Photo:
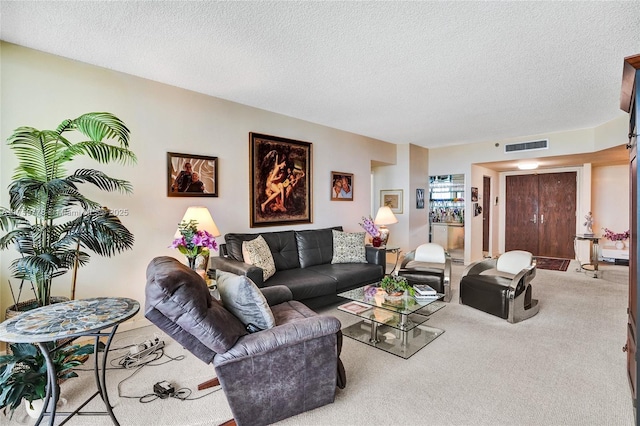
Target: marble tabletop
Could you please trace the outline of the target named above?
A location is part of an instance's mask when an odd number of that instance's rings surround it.
[[[76,337],[93,333],[118,324],[134,316],[140,309],[139,303],[135,300],[127,298],[109,297],[84,299],[52,304],[22,313],[10,319],[0,323],[0,341],[15,343],[33,343],[53,341],[66,338]]]

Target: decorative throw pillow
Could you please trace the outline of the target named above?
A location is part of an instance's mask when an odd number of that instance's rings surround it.
[[[216,280],[222,303],[226,309],[234,315],[250,330],[249,323],[261,330],[271,328],[275,326],[275,318],[263,294],[255,284],[249,278],[222,271],[217,271],[217,276]]]
[[[252,240],[242,242],[242,250],[244,262],[262,268],[263,272],[263,280],[265,281],[269,278],[274,275],[276,271],[275,264],[272,254],[264,238],[261,235]]]
[[[366,257],[365,240],[366,232],[350,233],[332,230],[333,236],[333,253],[332,264],[343,263],[367,263]]]

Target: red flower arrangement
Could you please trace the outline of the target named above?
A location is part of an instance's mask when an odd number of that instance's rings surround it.
[[[604,237],[612,241],[622,241],[628,239],[630,236],[630,231],[628,230],[623,233],[616,233],[612,231],[607,228],[604,228],[605,234],[604,232]]]

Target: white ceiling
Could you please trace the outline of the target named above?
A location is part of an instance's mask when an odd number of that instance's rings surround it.
[[[596,126],[622,115],[619,105],[623,58],[640,52],[640,2],[298,2],[76,1],[38,2],[0,0],[0,38],[5,41],[355,133],[394,143],[411,143],[428,147],[502,139]]]

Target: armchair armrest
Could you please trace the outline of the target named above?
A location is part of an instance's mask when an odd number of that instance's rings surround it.
[[[266,299],[269,306],[274,306],[278,304],[293,300],[293,296],[290,289],[284,285],[275,285],[268,287],[264,287],[260,289]]]
[[[414,260],[415,258],[415,250],[408,252],[404,257],[402,263],[401,261],[400,269],[404,269],[408,263]]]
[[[212,256],[210,259],[209,264],[212,269],[220,270],[232,273],[238,275],[245,275],[255,283],[259,287],[263,287],[264,283],[263,278],[263,272],[262,268],[242,262],[226,257],[218,257]]]
[[[380,248],[371,246],[365,246],[367,262],[371,264],[376,264],[386,268],[386,251],[384,248]]]
[[[218,367],[233,361],[268,353],[279,348],[294,345],[298,343],[315,339],[323,336],[334,335],[341,329],[341,323],[337,318],[330,316],[324,316],[320,315],[302,319],[299,321],[288,323],[255,333],[247,335],[241,337],[231,349],[225,353],[217,355],[214,359],[214,365]]]
[[[487,259],[473,263],[466,268],[462,276],[471,275],[478,275],[482,272],[491,269],[495,268],[497,263],[497,259]]]
[[[514,292],[514,296],[518,296],[526,287],[536,275],[536,265],[531,265],[526,268],[522,269],[519,273],[514,276],[510,286],[510,290]]]

